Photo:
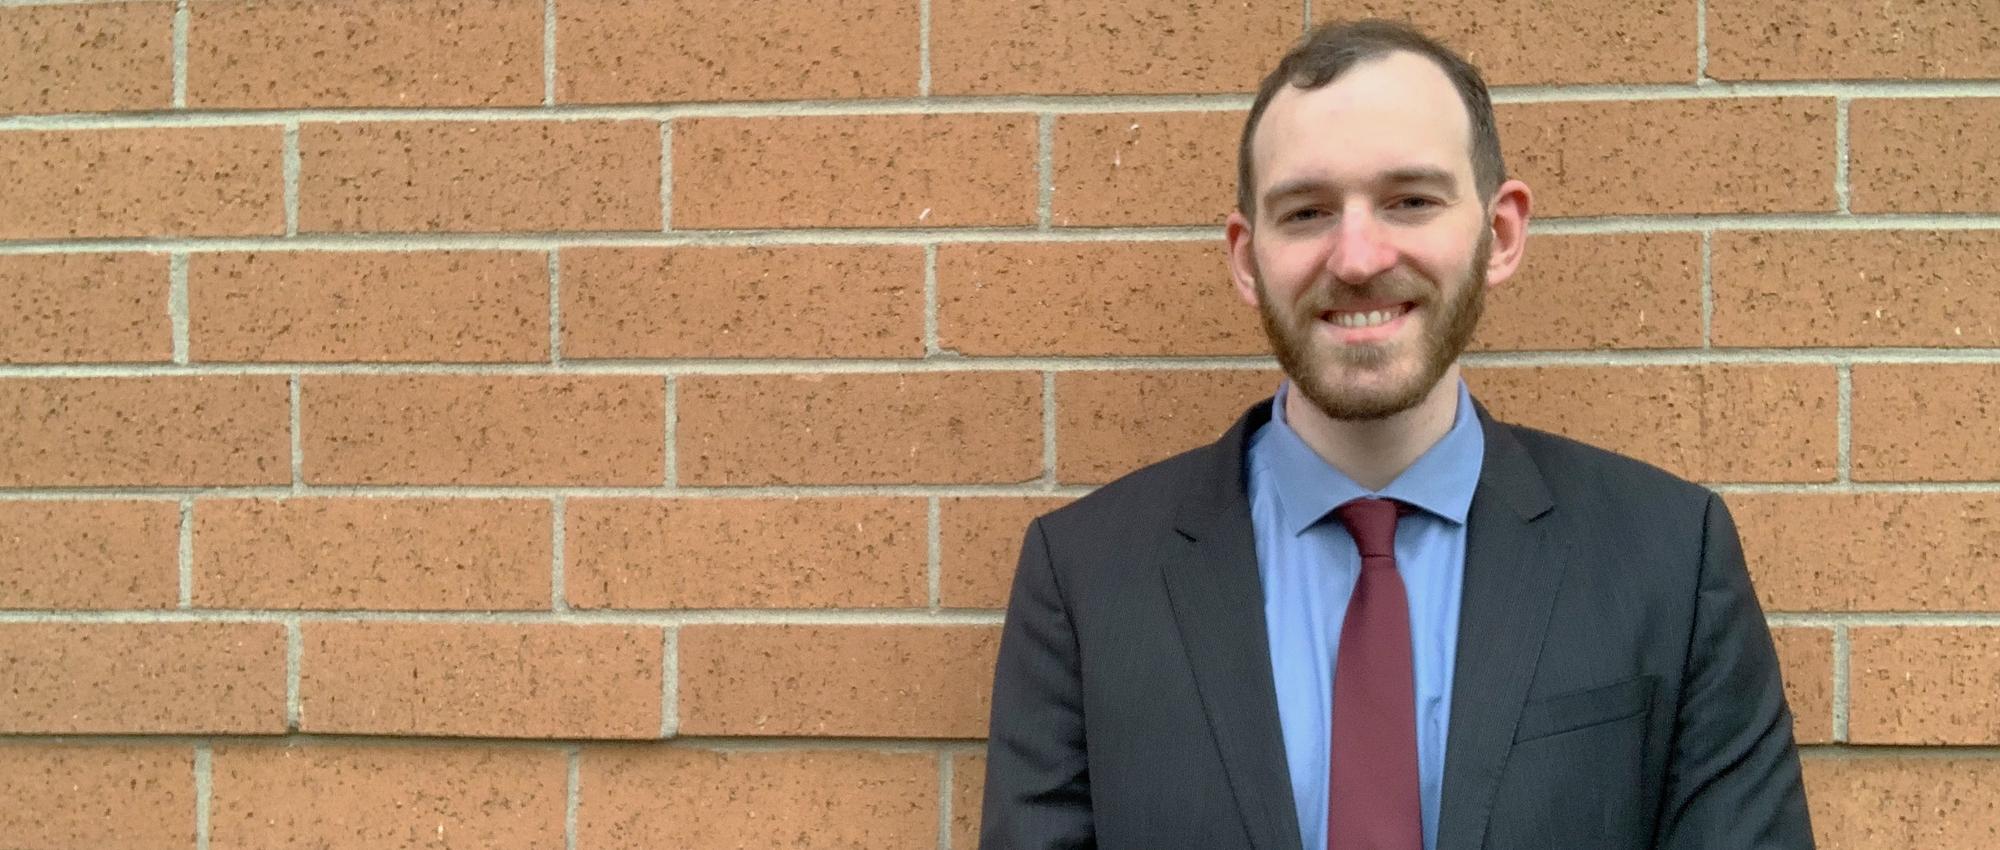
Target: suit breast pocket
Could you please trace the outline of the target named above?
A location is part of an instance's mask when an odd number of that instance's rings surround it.
[[[1529,703],[1521,711],[1521,724],[1514,729],[1514,743],[1518,744],[1621,720],[1646,713],[1653,707],[1653,676],[1635,676],[1622,682],[1542,698]]]

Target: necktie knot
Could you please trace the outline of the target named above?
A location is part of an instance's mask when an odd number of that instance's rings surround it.
[[[1400,503],[1390,499],[1374,498],[1363,498],[1349,501],[1335,508],[1335,513],[1353,538],[1363,559],[1378,557],[1394,558],[1395,531]]]

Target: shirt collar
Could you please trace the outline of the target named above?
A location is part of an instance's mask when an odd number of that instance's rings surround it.
[[[1325,518],[1334,508],[1355,498],[1376,497],[1397,499],[1457,525],[1466,521],[1484,457],[1484,437],[1464,382],[1460,381],[1454,423],[1447,433],[1382,490],[1371,492],[1319,457],[1288,424],[1285,418],[1286,385],[1282,384],[1272,401],[1272,416],[1255,437],[1250,451],[1256,453],[1276,493],[1279,518],[1285,531],[1296,536]]]

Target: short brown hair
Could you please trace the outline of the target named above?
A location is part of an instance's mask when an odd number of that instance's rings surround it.
[[[1238,209],[1248,217],[1256,207],[1252,146],[1256,126],[1272,98],[1287,85],[1309,90],[1327,85],[1359,63],[1400,51],[1415,53],[1436,62],[1452,82],[1468,112],[1471,128],[1470,151],[1476,188],[1481,199],[1489,201],[1506,176],[1488,89],[1477,69],[1453,51],[1406,24],[1377,19],[1348,22],[1334,21],[1315,28],[1297,43],[1261,83],[1244,125],[1239,146],[1238,177]]]

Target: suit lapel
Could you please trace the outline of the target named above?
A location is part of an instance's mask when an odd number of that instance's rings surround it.
[[[1263,598],[1243,469],[1244,454],[1249,436],[1268,419],[1269,405],[1259,404],[1220,441],[1204,449],[1211,466],[1198,488],[1184,496],[1176,525],[1182,539],[1167,540],[1162,567],[1174,618],[1233,794],[1254,846],[1263,850],[1301,850],[1278,712],[1263,611]]]
[[[1554,505],[1538,468],[1509,428],[1492,420],[1483,409],[1479,411],[1486,441],[1486,456],[1468,518],[1463,588],[1437,850],[1477,850],[1483,842],[1493,800],[1532,678],[1564,566],[1559,542],[1551,538],[1545,516]]]

